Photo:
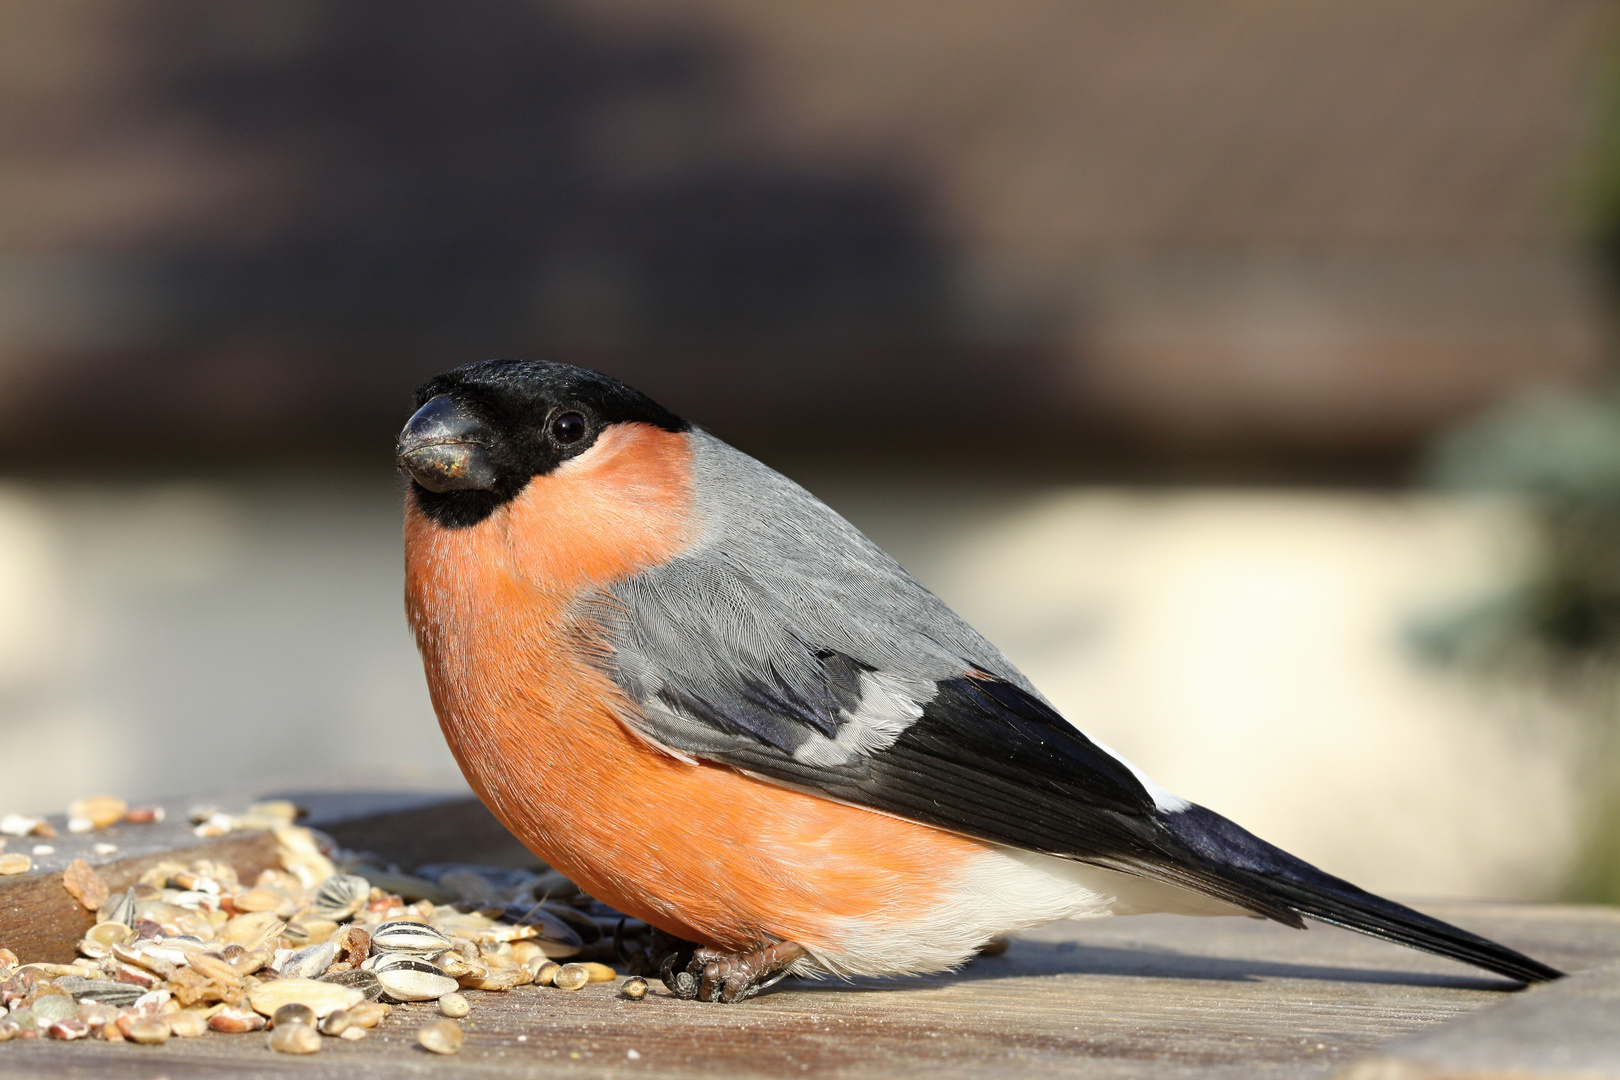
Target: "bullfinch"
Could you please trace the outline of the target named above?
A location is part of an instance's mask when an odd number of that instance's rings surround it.
[[[1298,928],[1307,916],[1533,983],[1561,974],[1534,959],[1332,877],[1169,790],[1066,720],[995,647],[848,522],[800,486],[609,376],[553,362],[488,361],[460,367],[424,383],[397,444],[397,462],[410,478],[405,510],[406,603],[441,729],[473,789],[514,836],[593,896],[655,928],[656,966],[678,997],[740,1001],[785,975],[890,976],[952,969],[993,939],[1057,920],[1152,912],[1259,915]]]

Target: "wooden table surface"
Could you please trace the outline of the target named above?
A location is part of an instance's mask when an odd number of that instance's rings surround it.
[[[1425,902],[1424,909],[1583,976],[1528,992],[1451,962],[1316,924],[1303,933],[1253,919],[1150,916],[1057,924],[1015,940],[1005,956],[979,959],[955,975],[855,984],[789,982],[742,1006],[675,1001],[658,983],[642,1002],[620,1000],[612,983],[572,992],[526,986],[503,994],[473,994],[465,1047],[457,1057],[438,1058],[415,1047],[414,1030],[436,1015],[431,1004],[403,1006],[362,1043],[324,1039],[322,1053],[302,1059],[268,1051],[263,1033],[170,1041],[160,1046],[35,1040],[0,1045],[0,1076],[65,1078],[344,1077],[458,1076],[499,1078],[541,1076],[694,1078],[768,1076],[909,1077],[1000,1076],[1288,1078],[1350,1076],[1358,1080],[1437,1080],[1441,1077],[1620,1077],[1620,910],[1595,907]]]
[[[882,983],[787,985],[739,1007],[672,1000],[658,984],[643,1002],[624,1002],[609,983],[572,993],[528,986],[503,994],[474,995],[464,1051],[454,1058],[436,1058],[414,1047],[413,1030],[436,1015],[431,1005],[402,1006],[364,1043],[325,1040],[318,1056],[294,1059],[268,1051],[263,1034],[173,1040],[159,1047],[37,1041],[0,1044],[0,1076],[60,1078],[322,1076],[342,1077],[455,1076],[502,1078],[541,1075],[681,1078],[797,1075],[854,1077],[1043,1076],[1084,1077],[1330,1077],[1406,1034],[1425,1032],[1486,1006],[1520,1007],[1554,988],[1507,994],[1501,981],[1323,926],[1301,933],[1258,921],[1149,916],[1053,926],[1015,941],[1005,956],[978,960],[960,974]],[[1595,908],[1452,905],[1424,907],[1573,969],[1620,960],[1620,912]],[[1620,1011],[1614,1011],[1613,1072],[1589,1074],[1620,1076]]]

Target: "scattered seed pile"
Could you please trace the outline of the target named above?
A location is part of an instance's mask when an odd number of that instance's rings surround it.
[[[177,1037],[270,1030],[268,1046],[279,1053],[319,1052],[324,1037],[361,1040],[400,1002],[436,1001],[443,1018],[418,1030],[417,1043],[433,1053],[454,1054],[462,1045],[461,1019],[474,1007],[463,991],[504,992],[530,984],[571,990],[616,978],[613,968],[585,957],[611,955],[610,940],[621,918],[554,875],[464,866],[423,867],[417,876],[353,865],[361,858],[336,851],[314,831],[292,825],[297,810],[284,802],[253,806],[246,818],[203,819],[210,836],[248,825],[274,829],[280,866],[245,884],[231,865],[211,860],[162,862],[124,892],[112,895],[93,867],[78,859],[63,873],[62,886],[96,918],[71,964],[23,963],[8,949],[0,948],[0,1040],[94,1038],[150,1044]],[[113,808],[101,805],[99,819],[70,812],[70,829],[103,827]],[[40,819],[6,819],[10,833],[39,836]],[[623,987],[629,1000],[645,996],[646,983],[634,977]],[[131,819],[121,802],[113,821]]]

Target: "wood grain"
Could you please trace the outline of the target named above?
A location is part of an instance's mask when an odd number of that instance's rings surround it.
[[[822,984],[790,983],[739,1007],[675,1001],[658,984],[643,1002],[622,1001],[607,983],[573,993],[529,986],[503,994],[473,994],[465,1048],[456,1058],[433,1058],[414,1045],[414,1029],[437,1016],[431,1005],[404,1006],[370,1038],[354,1044],[328,1039],[314,1058],[291,1058],[268,1051],[262,1034],[171,1040],[161,1046],[32,1040],[0,1044],[0,1075],[54,1080],[165,1076],[172,1080],[299,1075],[317,1080],[393,1080],[397,1077],[659,1076],[662,1080],[793,1076],[869,1078],[953,1077],[1202,1078],[1277,1080],[1346,1076],[1355,1080],[1501,1080],[1485,1064],[1512,1048],[1517,1080],[1560,1077],[1555,1055],[1576,1049],[1592,1067],[1579,1076],[1620,1076],[1620,1024],[1607,1022],[1620,1004],[1620,910],[1597,907],[1455,903],[1417,906],[1580,975],[1530,991],[1448,961],[1319,925],[1304,933],[1257,920],[1151,916],[1057,924],[1021,937],[1003,957],[980,959],[959,973],[906,980]],[[357,798],[310,797],[311,820],[349,846],[370,848],[411,870],[418,861],[527,861],[482,808],[454,798],[375,793]],[[66,959],[89,920],[61,887],[60,869],[78,850],[70,840],[35,874],[0,884],[0,940],[28,959]],[[249,875],[275,859],[270,836],[252,832],[199,843],[184,824],[123,832],[119,859],[103,859],[98,870],[118,889],[163,857],[224,858]]]
[[[465,1049],[455,1058],[434,1058],[414,1046],[414,1029],[437,1016],[430,1005],[403,1006],[370,1038],[356,1045],[327,1040],[317,1058],[291,1059],[267,1050],[263,1035],[215,1036],[150,1046],[33,1042],[0,1044],[0,1072],[9,1077],[281,1077],[293,1074],[315,1078],[477,1077],[495,1079],[542,1076],[691,1078],[793,1076],[871,1078],[1016,1076],[1097,1078],[1182,1077],[1270,1080],[1331,1077],[1401,1036],[1421,1034],[1490,1005],[1511,1009],[1551,991],[1511,992],[1503,981],[1440,960],[1323,926],[1300,932],[1251,920],[1149,916],[1057,925],[1015,941],[1005,956],[977,961],[958,974],[908,980],[788,985],[739,1007],[672,1000],[659,986],[639,1004],[617,998],[610,983],[572,993],[530,986],[499,995],[473,995]],[[1571,969],[1620,960],[1620,914],[1602,908],[1453,905],[1422,906]]]

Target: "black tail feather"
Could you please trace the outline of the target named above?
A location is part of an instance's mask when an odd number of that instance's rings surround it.
[[[1561,978],[1562,972],[1511,949],[1368,892],[1325,873],[1258,838],[1207,809],[1194,805],[1182,811],[1163,814],[1162,819],[1170,834],[1183,845],[1200,869],[1211,878],[1209,891],[1229,897],[1241,897],[1240,904],[1275,919],[1277,907],[1382,939],[1454,959],[1528,984]]]

